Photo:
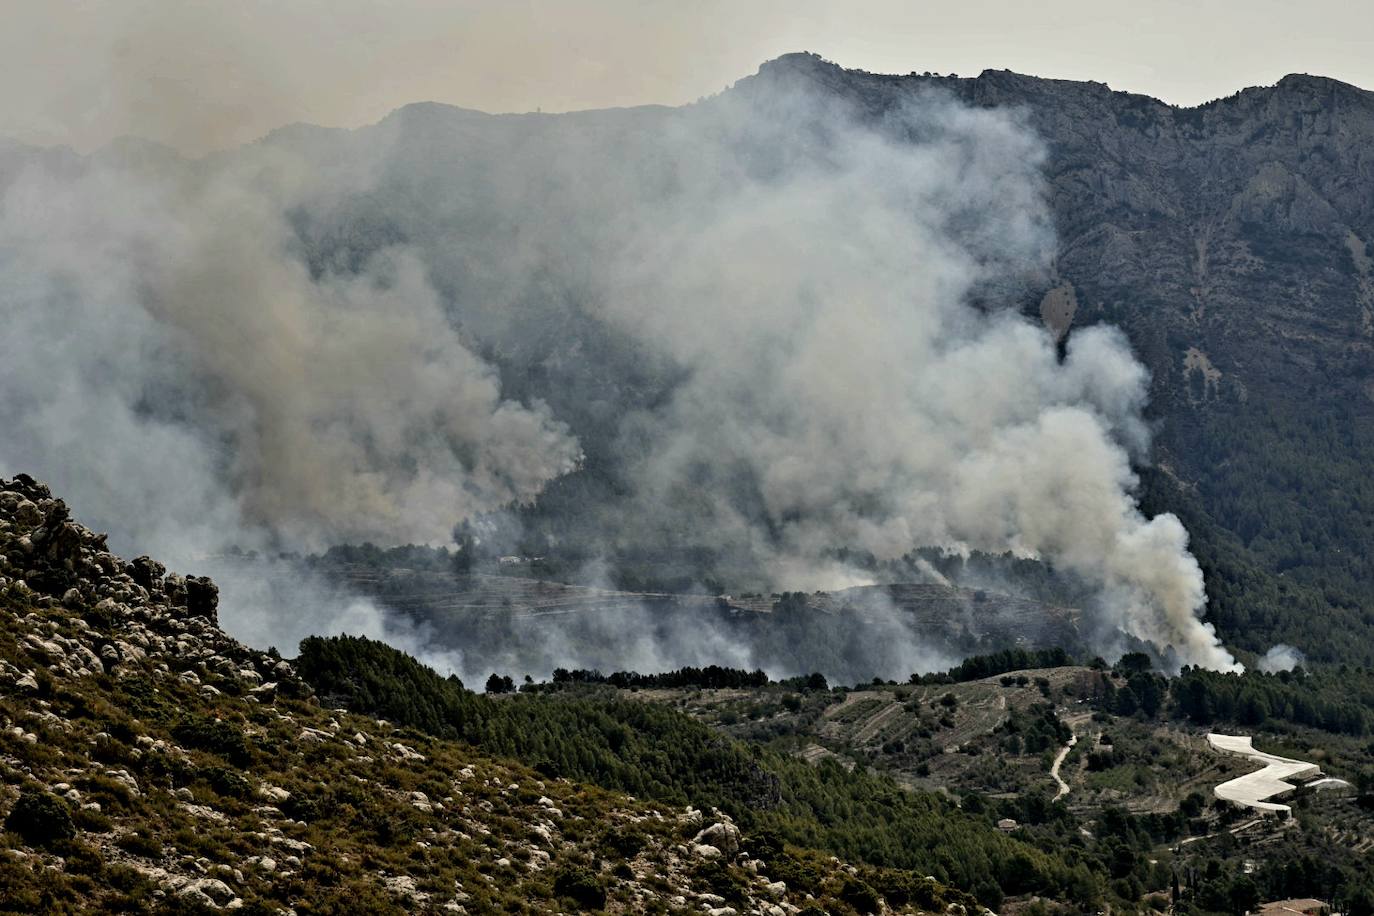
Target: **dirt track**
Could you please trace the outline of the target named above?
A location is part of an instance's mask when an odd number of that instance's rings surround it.
[[[1059,787],[1054,799],[1056,801],[1070,793],[1070,785],[1060,777],[1060,766],[1077,742],[1078,738],[1074,733],[1056,756],[1051,767],[1050,774]]]

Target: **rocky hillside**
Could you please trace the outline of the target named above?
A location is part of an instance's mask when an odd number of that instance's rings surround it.
[[[1336,386],[1343,395],[1359,395],[1346,406],[1356,418],[1374,415],[1374,388],[1368,380],[1374,335],[1374,194],[1374,93],[1319,76],[1289,75],[1271,87],[1250,88],[1195,108],[1178,108],[1145,96],[1113,91],[1103,84],[1048,79],[990,70],[975,78],[877,75],[843,69],[810,55],[795,53],[764,65],[758,76],[739,83],[739,92],[767,92],[773,82],[812,80],[832,94],[854,98],[875,114],[897,106],[914,93],[940,88],[973,105],[1020,110],[1048,146],[1047,176],[1060,239],[1053,287],[1040,302],[1045,319],[1062,331],[1104,319],[1126,326],[1154,373],[1155,392],[1165,403],[1304,399],[1314,387]]]
[[[215,623],[216,589],[208,579],[170,574],[146,556],[126,563],[106,550],[103,538],[78,524],[42,484],[22,475],[0,484],[0,898],[2,913],[148,912],[419,913],[612,912],[758,914],[905,912],[972,905],[971,899],[927,879],[855,866],[740,831],[726,814],[657,805],[540,773],[374,718],[323,707],[286,660],[247,648],[225,635]]]

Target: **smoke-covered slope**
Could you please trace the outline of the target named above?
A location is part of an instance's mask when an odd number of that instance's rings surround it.
[[[1233,659],[1204,624],[1204,581],[1173,508],[1196,526],[1224,623],[1252,649],[1294,634],[1287,602],[1366,628],[1363,450],[1370,286],[1369,95],[1304,77],[1186,111],[1100,87],[990,72],[976,79],[873,76],[793,54],[697,106],[499,117],[423,103],[356,132],[288,127],[249,147],[194,162],[129,143],[85,159],[60,151],[9,149],[2,168],[8,430],[0,465],[44,468],[124,544],[147,549],[318,548],[342,539],[441,541],[461,518],[479,520],[478,535],[581,566],[579,577],[674,564],[730,591],[836,588],[873,581],[870,569],[926,544],[1039,557],[1087,589],[1095,642],[1106,653],[1140,639],[1166,663],[1229,667]],[[279,626],[258,607],[240,633],[262,643],[298,638],[303,616]],[[166,505],[160,531],[142,528],[128,496]],[[1158,458],[1142,514],[1133,465]],[[1359,658],[1360,643],[1298,646]],[[72,429],[103,446],[72,449]],[[534,508],[483,517],[515,501]]]
[[[1318,658],[1368,661],[1372,645],[1371,493],[1363,470],[1374,456],[1371,422],[1371,341],[1374,337],[1374,163],[1374,94],[1332,80],[1297,75],[1189,110],[1102,86],[989,71],[976,78],[877,75],[845,70],[808,55],[791,55],[768,64],[730,91],[759,98],[800,82],[855,106],[880,123],[933,88],[949,91],[970,105],[1020,113],[1046,146],[1043,168],[1056,238],[1047,273],[1025,284],[1021,306],[1063,334],[1104,322],[1123,328],[1150,373],[1150,417],[1155,421],[1149,493],[1152,507],[1183,512],[1208,571],[1213,617],[1231,639],[1258,653],[1276,641],[1294,642]]]
[[[1142,415],[1146,377],[1119,333],[1102,326],[1075,333],[1064,351],[1013,307],[1047,282],[1055,242],[1043,183],[1044,145],[1018,114],[971,108],[945,92],[913,92],[888,109],[796,79],[772,79],[775,69],[694,107],[497,118],[421,104],[356,133],[285,130],[252,147],[192,164],[126,145],[86,160],[53,164],[46,153],[6,177],[6,295],[20,340],[65,346],[68,359],[40,365],[32,347],[8,352],[10,465],[52,467],[122,542],[211,549],[233,538],[264,547],[367,538],[445,540],[453,521],[551,493],[520,521],[539,552],[577,552],[590,564],[617,567],[628,549],[662,561],[707,553],[706,572],[732,590],[836,588],[873,581],[848,555],[892,561],[923,545],[1041,557],[1087,585],[1101,651],[1142,639],[1168,664],[1235,665],[1200,615],[1206,598],[1178,519],[1138,511],[1132,462],[1149,446]],[[128,530],[137,508],[107,503],[124,491],[91,484],[109,474],[134,479],[150,499],[177,478],[162,532]],[[109,445],[99,454],[61,448],[74,427]]]
[[[326,575],[409,620],[425,622],[428,642],[461,650],[461,673],[479,683],[493,671],[517,675],[566,669],[655,672],[686,666],[727,665],[748,670],[762,669],[780,677],[820,672],[837,684],[865,683],[875,677],[905,680],[915,671],[940,670],[990,647],[1061,648],[1075,656],[1090,654],[1077,610],[997,592],[939,584],[858,587],[830,593],[737,596],[612,590],[509,575],[457,574],[445,569],[392,568],[331,564]]]
[[[1374,456],[1371,347],[1374,337],[1374,93],[1318,76],[1290,75],[1271,87],[1251,88],[1195,108],[1176,108],[1143,96],[1110,91],[1106,86],[988,71],[975,78],[875,75],[841,69],[807,55],[791,55],[765,66],[757,81],[806,81],[860,101],[878,116],[914,92],[937,85],[980,107],[1020,110],[1047,145],[1045,168],[1057,237],[1056,252],[1044,294],[1025,303],[1057,328],[1082,328],[1104,320],[1123,328],[1151,373],[1151,416],[1156,420],[1154,502],[1183,512],[1208,572],[1213,618],[1229,639],[1257,652],[1275,640],[1293,640],[1318,657],[1366,661],[1371,657],[1371,498],[1364,470]]]
[[[1364,474],[1371,452],[1370,342],[1374,331],[1374,159],[1374,95],[1331,80],[1299,75],[1188,110],[1101,86],[990,71],[976,78],[885,76],[844,70],[808,55],[788,55],[729,92],[762,99],[799,83],[855,106],[880,123],[933,88],[949,91],[972,106],[1018,112],[1045,143],[1044,174],[1056,237],[1047,272],[1014,291],[1025,310],[1064,334],[1105,321],[1123,328],[1150,372],[1150,415],[1155,421],[1151,505],[1183,512],[1208,569],[1213,619],[1245,647],[1259,652],[1277,640],[1296,642],[1318,657],[1366,660],[1370,654],[1371,568],[1370,492]],[[543,391],[563,416],[586,408],[581,385],[549,384]],[[596,115],[650,131],[667,113],[654,110]],[[563,360],[540,358],[540,372],[574,371]],[[397,115],[439,121],[447,112],[407,110]],[[530,382],[515,354],[511,380],[517,388]],[[545,502],[556,507],[571,487],[557,482]],[[556,343],[526,342],[542,356],[559,352]],[[586,493],[578,489],[564,508],[575,512]],[[1360,638],[1336,640],[1326,634],[1353,629]],[[594,430],[581,441],[595,454],[599,439]],[[1312,615],[1330,624],[1310,633]],[[639,391],[651,399],[658,390],[651,382]]]

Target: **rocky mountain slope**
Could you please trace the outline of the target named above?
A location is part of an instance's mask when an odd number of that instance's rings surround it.
[[[1145,96],[1113,91],[1103,84],[1048,79],[990,70],[975,78],[877,75],[842,69],[810,55],[789,55],[765,65],[758,76],[741,82],[738,91],[765,92],[774,81],[818,81],[830,93],[860,100],[874,115],[891,108],[912,94],[939,88],[973,105],[1020,110],[1048,146],[1047,174],[1059,237],[1055,282],[1042,301],[1045,319],[1062,331],[1103,319],[1125,325],[1153,371],[1156,395],[1171,403],[1291,399],[1328,385],[1354,397],[1347,406],[1355,417],[1374,413],[1374,389],[1368,383],[1374,315],[1370,252],[1374,241],[1374,94],[1327,78],[1296,75],[1193,108],[1177,108]]]
[[[1152,507],[1182,512],[1208,574],[1213,617],[1229,642],[1259,650],[1278,640],[1296,641],[1314,656],[1364,662],[1371,658],[1374,614],[1374,530],[1367,522],[1374,498],[1360,469],[1374,456],[1374,117],[1374,93],[1321,76],[1289,75],[1273,86],[1249,88],[1194,108],[1178,108],[1145,96],[1113,91],[1103,84],[1055,80],[991,70],[972,78],[926,74],[882,75],[844,69],[804,53],[773,60],[735,90],[761,94],[795,81],[821,85],[826,92],[857,102],[877,119],[922,92],[947,91],[969,104],[1018,112],[1047,144],[1045,171],[1058,239],[1053,273],[1023,305],[1071,340],[1073,329],[1105,321],[1122,327],[1153,375],[1151,412],[1157,421],[1154,459],[1159,472],[1148,482]],[[1298,624],[1312,612],[1360,638],[1335,642]]]
[[[875,871],[742,834],[726,814],[660,806],[539,773],[378,719],[323,707],[285,659],[249,649],[224,634],[215,623],[216,591],[210,580],[170,574],[146,556],[127,563],[106,551],[103,538],[78,524],[42,484],[22,475],[0,483],[0,804],[0,913],[141,912],[384,913],[647,912],[784,914],[960,908],[971,899],[919,878],[896,909],[864,892]],[[805,890],[777,877],[785,870],[808,883]]]

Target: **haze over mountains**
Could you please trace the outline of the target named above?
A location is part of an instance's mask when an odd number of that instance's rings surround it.
[[[0,445],[0,468],[44,475],[126,552],[322,549],[341,541],[442,542],[465,516],[480,522],[486,542],[563,558],[582,577],[673,566],[732,591],[835,588],[882,579],[871,566],[928,545],[1040,557],[1089,593],[1094,647],[1109,654],[1141,640],[1167,665],[1232,666],[1233,658],[1203,623],[1204,574],[1223,641],[1255,653],[1283,640],[1321,660],[1367,661],[1374,652],[1368,468],[1374,292],[1372,94],[1321,78],[1297,77],[1188,110],[1090,85],[991,72],[974,79],[865,74],[791,54],[698,106],[497,117],[430,104],[412,105],[359,132],[287,127],[244,149],[191,162],[151,146],[123,143],[84,159],[61,150],[6,149],[0,162],[0,267],[7,320],[0,419],[19,433]],[[249,600],[238,618],[227,581],[225,626],[263,645],[341,626],[425,643],[425,634],[361,601],[284,618]],[[1142,515],[1131,465],[1149,464]]]

